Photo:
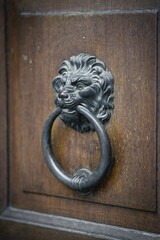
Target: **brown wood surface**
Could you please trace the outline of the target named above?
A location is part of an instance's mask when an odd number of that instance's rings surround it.
[[[160,198],[158,189],[159,175],[157,168],[159,162],[158,147],[159,128],[158,113],[159,106],[157,72],[159,62],[157,53],[158,35],[158,22],[157,13],[158,1],[130,1],[126,4],[122,1],[101,1],[97,2],[83,1],[55,1],[26,1],[10,0],[8,4],[8,18],[7,33],[9,37],[9,114],[10,184],[11,204],[15,207],[63,216],[70,217],[119,226],[160,233],[159,202]],[[44,162],[41,150],[41,136],[43,125],[47,117],[54,109],[54,93],[52,89],[51,82],[56,75],[62,60],[80,52],[86,52],[94,54],[100,59],[107,63],[115,78],[115,110],[111,121],[106,127],[110,137],[115,158],[115,165],[109,178],[104,180],[100,187],[92,196],[82,197],[59,182],[50,172]],[[77,168],[84,167],[94,169],[99,163],[99,143],[95,133],[79,134],[68,128],[58,119],[53,128],[54,148],[57,158],[67,172],[73,173]],[[11,223],[9,230],[4,229],[4,236],[8,230],[10,236],[14,236],[19,227]],[[0,109],[5,116],[5,94],[1,94],[3,105]],[[6,178],[5,171],[1,178]],[[5,93],[5,88],[0,92]]]
[[[14,51],[18,54],[17,59],[22,58],[20,65],[19,76],[15,70],[15,66],[13,63],[13,78],[19,79],[20,84],[12,86],[15,90],[11,92],[11,99],[13,112],[12,117],[16,111],[16,122],[17,126],[11,123],[11,127],[14,131],[16,135],[12,135],[14,143],[12,145],[14,154],[20,154],[17,158],[22,164],[26,164],[26,157],[29,151],[30,157],[28,160],[28,171],[24,168],[22,168],[24,178],[24,190],[34,192],[42,193],[70,198],[80,198],[74,192],[69,190],[51,176],[50,172],[45,170],[40,148],[41,134],[44,122],[48,115],[48,108],[50,112],[54,109],[51,80],[56,74],[61,61],[60,59],[55,61],[54,56],[62,59],[66,56],[70,56],[82,51],[94,53],[101,59],[108,63],[114,74],[115,78],[115,109],[112,120],[108,125],[108,130],[113,147],[115,156],[115,166],[109,180],[105,181],[103,186],[89,199],[83,199],[83,200],[139,209],[152,211],[156,211],[156,97],[156,14],[152,13],[148,14],[136,14],[123,14],[83,16],[78,16],[28,17],[21,17],[20,22],[22,35],[20,36],[14,32],[14,41],[19,48]],[[98,141],[95,134],[80,134],[65,127],[60,123],[55,126],[54,146],[57,157],[62,164],[63,168],[68,172],[73,172],[80,167],[95,168],[98,163],[99,148]],[[41,42],[41,35],[51,37],[43,41],[43,47],[39,53],[36,49],[39,40]],[[48,57],[45,70],[39,71],[41,64],[45,65],[43,55]],[[31,147],[28,142],[31,132],[34,135],[32,139],[33,143]],[[19,153],[15,152],[14,139],[17,139],[17,148]],[[24,56],[30,58],[28,64],[23,60]],[[79,30],[79,34],[72,30],[75,25]],[[20,123],[22,127],[22,136],[18,130]],[[30,37],[25,44],[26,36],[30,32]],[[44,24],[43,28],[39,27],[40,20]],[[30,90],[30,85],[34,85],[34,89]],[[29,98],[26,96],[25,92],[30,94]],[[16,102],[18,108],[15,112],[15,108]],[[21,150],[22,140],[24,149]],[[39,175],[44,176],[39,180]],[[71,29],[69,34],[67,34],[69,28]],[[28,75],[23,73],[28,71]],[[30,29],[31,25],[35,26]],[[88,28],[92,30],[88,32]],[[86,30],[84,27],[86,23]]]
[[[37,227],[30,225],[23,224],[21,223],[17,224],[16,222],[4,221],[2,221],[0,227],[0,238],[4,240],[23,240],[21,239],[28,240],[33,240],[31,239],[38,240],[46,240],[55,239],[62,240],[66,239],[73,240],[89,240],[94,239],[92,240],[100,239],[92,236],[85,236],[77,234],[59,230],[42,228],[41,227]],[[109,240],[111,239],[109,238],[108,238]]]
[[[4,209],[6,207],[7,201],[7,148],[6,141],[7,137],[6,112],[6,78],[5,63],[6,59],[5,54],[5,31],[4,12],[4,4],[2,0],[0,2],[0,210]]]
[[[145,1],[139,0],[108,0],[100,0],[96,1],[88,0],[82,1],[78,0],[58,0],[60,1],[52,0],[46,0],[48,1],[40,0],[35,0],[31,3],[30,1],[26,0],[9,0],[9,2],[12,2],[15,7],[16,5],[16,9],[21,12],[33,13],[49,13],[50,11],[57,12],[60,14],[64,11],[95,11],[100,10],[104,11],[109,10],[135,10],[133,9],[139,10],[148,9],[148,10],[160,8],[160,1],[158,0],[143,0]]]

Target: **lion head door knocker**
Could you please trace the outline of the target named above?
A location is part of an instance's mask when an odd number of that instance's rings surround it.
[[[89,193],[95,189],[96,187],[112,167],[112,158],[111,145],[107,134],[103,126],[103,124],[107,123],[111,117],[112,112],[114,108],[114,81],[111,72],[106,67],[104,63],[96,58],[95,56],[82,53],[76,56],[72,56],[69,60],[65,60],[60,67],[59,74],[53,81],[53,87],[57,93],[55,101],[57,108],[48,118],[44,126],[42,137],[42,147],[44,158],[50,170],[58,179],[71,188],[85,194]],[[84,168],[80,169],[72,176],[66,173],[59,164],[54,155],[51,142],[51,130],[53,124],[58,115],[66,125],[80,132],[96,131],[98,135],[100,143],[101,153],[99,165],[92,173],[90,170]]]

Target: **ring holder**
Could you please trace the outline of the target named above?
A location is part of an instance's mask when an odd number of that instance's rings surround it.
[[[88,194],[92,192],[110,170],[113,164],[112,159],[112,154],[110,141],[108,135],[103,126],[103,124],[109,121],[114,107],[114,81],[111,73],[105,66],[105,64],[94,56],[82,53],[76,56],[72,56],[70,59],[63,62],[59,71],[59,75],[53,80],[53,87],[57,93],[55,101],[57,107],[53,113],[51,113],[44,126],[42,136],[42,149],[45,161],[53,174],[62,182],[69,187],[83,194]],[[97,169],[92,172],[89,170],[84,168],[80,169],[72,176],[64,171],[56,159],[52,148],[51,139],[51,129],[58,115],[67,126],[71,127],[77,131],[82,132],[96,131],[99,138],[101,155],[100,156],[100,161]]]

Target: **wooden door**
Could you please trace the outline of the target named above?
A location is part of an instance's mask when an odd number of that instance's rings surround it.
[[[33,1],[23,0],[9,0],[5,2],[1,1],[0,14],[1,33],[0,40],[0,79],[1,83],[0,94],[0,112],[1,119],[0,132],[1,136],[0,141],[0,188],[1,196],[0,239],[115,239],[160,239],[160,228],[159,153],[159,30],[159,12],[160,2],[149,0],[143,1],[133,0],[125,1],[121,0],[103,1],[79,0],[75,1],[37,0]],[[44,161],[41,148],[41,136],[44,122],[50,113],[56,108],[54,102],[54,93],[52,87],[52,80],[57,74],[62,61],[82,52],[96,55],[98,59],[104,61],[114,75],[115,87],[115,108],[111,120],[106,126],[111,142],[115,160],[115,164],[109,177],[104,179],[99,188],[91,196],[83,196],[65,186],[52,175]],[[53,126],[54,149],[57,159],[66,172],[73,174],[80,167],[95,169],[99,163],[100,147],[96,133],[79,133],[65,126],[58,118]]]

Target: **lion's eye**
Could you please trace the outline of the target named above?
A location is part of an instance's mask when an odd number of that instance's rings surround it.
[[[80,90],[84,88],[85,87],[84,84],[80,83],[81,84],[77,84],[77,86],[76,86],[78,90]]]

